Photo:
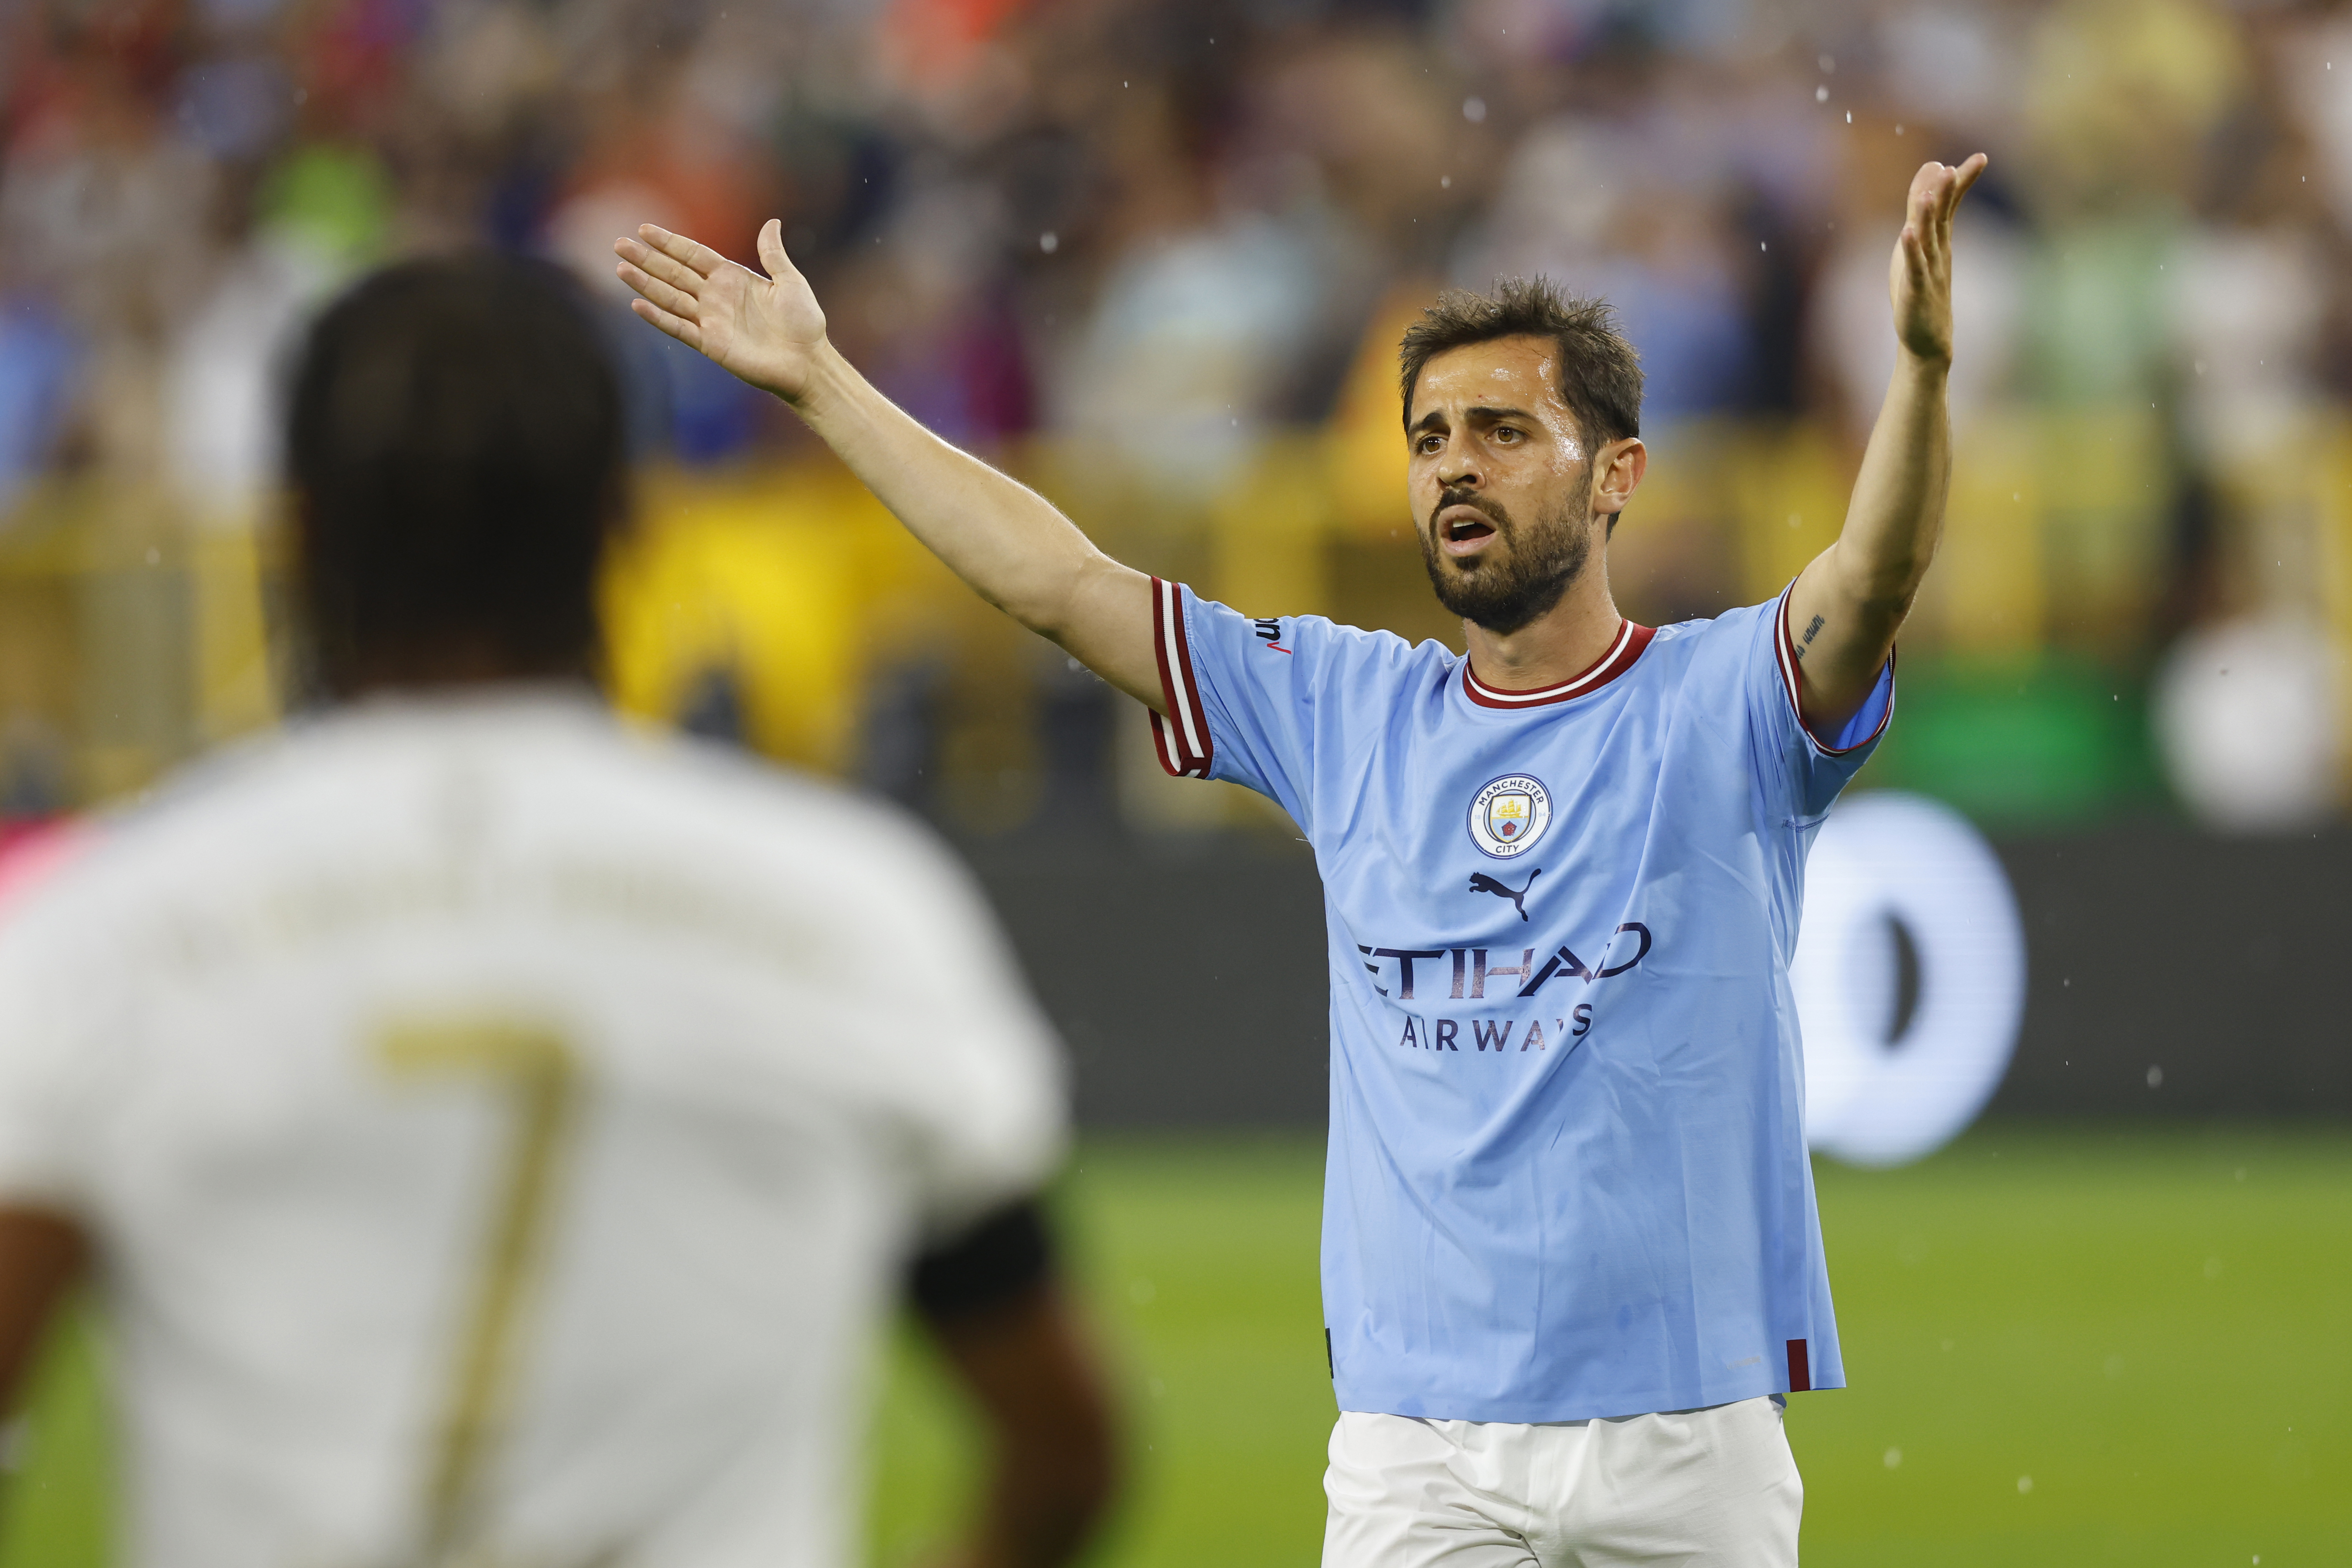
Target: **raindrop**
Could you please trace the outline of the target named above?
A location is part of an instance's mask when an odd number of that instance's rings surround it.
[[[2030,1475],[2018,1478],[2017,1487],[2018,1492],[2021,1495],[2029,1494],[2033,1489],[2033,1481]]]
[[[2209,1280],[2218,1279],[2222,1272],[2222,1261],[2217,1258],[2208,1258],[2203,1266],[2203,1276]]]
[[[2147,1085],[2151,1090],[2160,1088],[2164,1076],[2161,1067],[2153,1065],[2147,1070],[2146,1077]]]
[[[1483,100],[1475,96],[1465,100],[1462,111],[1465,120],[1472,123],[1482,123],[1486,116],[1486,107]]]
[[[1892,1470],[1899,1468],[1903,1458],[1901,1449],[1897,1447],[1888,1447],[1883,1457],[1884,1465],[1887,1469]]]
[[[1898,122],[1895,128],[1895,132],[1899,138],[1905,134],[1905,129],[1904,125]]]
[[[1845,122],[1852,125],[1853,120],[1853,114],[1851,110],[1845,111]]]
[[[1834,74],[1836,64],[1833,56],[1824,53],[1818,57],[1818,67],[1823,74]]]
[[[1817,103],[1825,103],[1829,97],[1829,90],[1825,84],[1817,86],[1815,97]]]
[[[1440,182],[1441,189],[1450,189],[1451,182],[1450,175],[1443,175]]]
[[[1053,231],[1047,231],[1041,234],[1039,240],[1040,248],[1045,254],[1051,255],[1058,250],[1058,235]]]

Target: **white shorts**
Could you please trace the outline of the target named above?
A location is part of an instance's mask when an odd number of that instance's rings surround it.
[[[1556,1424],[1516,1425],[1342,1412],[1332,1433],[1325,1486],[1328,1502],[1322,1568],[1796,1568],[1803,1489],[1783,1431],[1781,1403],[1768,1396],[1700,1410]]]

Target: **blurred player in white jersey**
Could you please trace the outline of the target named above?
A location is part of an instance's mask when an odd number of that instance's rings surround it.
[[[66,1289],[90,1275],[115,1345],[130,1562],[143,1568],[814,1567],[852,1561],[868,1341],[907,1285],[990,1427],[995,1463],[968,1567],[1062,1563],[1081,1545],[1110,1485],[1110,1425],[1101,1387],[1055,1286],[1036,1198],[1065,1137],[1058,1052],[973,889],[938,846],[898,815],[715,751],[625,730],[595,697],[597,564],[623,509],[622,406],[590,321],[558,275],[530,262],[484,258],[409,264],[363,283],[320,323],[295,378],[289,474],[299,509],[299,591],[326,708],[279,736],[204,768],[111,824],[0,926],[0,1375],[13,1388]]]

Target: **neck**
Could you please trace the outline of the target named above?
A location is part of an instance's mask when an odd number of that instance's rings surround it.
[[[1608,584],[1605,552],[1596,550],[1588,564],[1548,612],[1514,632],[1499,633],[1467,621],[1463,622],[1471,667],[1478,680],[1500,691],[1537,690],[1571,679],[1602,658],[1616,638],[1622,620]]]
[[[329,687],[336,700],[353,700],[387,693],[446,693],[522,684],[590,683],[583,662],[550,662],[516,658],[486,639],[459,636],[425,643],[382,647],[354,655],[341,668],[330,672]]]

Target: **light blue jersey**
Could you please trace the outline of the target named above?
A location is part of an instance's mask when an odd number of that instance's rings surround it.
[[[1546,1422],[1683,1409],[1844,1383],[1802,1126],[1802,1062],[1788,970],[1797,939],[1805,855],[1820,821],[1882,732],[1892,703],[1892,666],[1844,733],[1817,741],[1800,721],[1785,599],[1655,631],[1625,623],[1604,658],[1575,679],[1536,693],[1492,691],[1447,649],[1306,617],[1256,620],[1155,581],[1155,626],[1169,717],[1154,725],[1170,772],[1242,783],[1281,804],[1312,843],[1326,891],[1330,992],[1330,1125],[1322,1247],[1322,1289],[1337,1400],[1343,1410],[1477,1421]]]

